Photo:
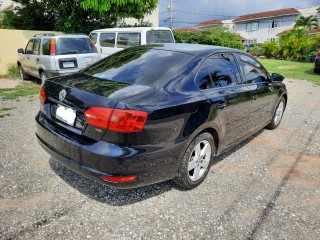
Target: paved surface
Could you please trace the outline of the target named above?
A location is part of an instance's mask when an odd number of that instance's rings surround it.
[[[18,86],[22,81],[20,80],[6,79],[0,78],[0,89],[7,88],[14,88]]]
[[[18,101],[0,101],[1,107],[17,107],[9,112],[12,116],[0,119],[0,238],[5,239],[146,239],[320,239],[320,89],[307,82],[288,79],[286,81],[289,91],[289,103],[282,123],[276,131],[263,130],[242,144],[219,157],[219,162],[213,166],[205,182],[196,189],[189,191],[181,191],[171,181],[133,190],[115,190],[86,179],[72,172],[54,161],[37,144],[34,134],[35,128],[34,117],[39,108],[37,100],[29,102],[29,98],[22,98]]]

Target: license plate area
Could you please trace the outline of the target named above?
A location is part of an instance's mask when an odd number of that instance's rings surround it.
[[[76,111],[71,108],[63,106],[64,105],[58,104],[57,105],[54,112],[54,117],[62,122],[71,126],[74,126],[75,121],[76,117]]]
[[[78,64],[76,58],[63,58],[58,60],[60,69],[66,69],[77,68],[78,66]]]

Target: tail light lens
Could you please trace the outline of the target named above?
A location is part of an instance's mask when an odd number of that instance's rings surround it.
[[[55,39],[53,38],[51,38],[50,43],[50,55],[55,55],[56,51],[55,43]]]
[[[89,37],[89,39],[92,44],[94,48],[96,53],[98,52],[97,48],[91,39]]]
[[[104,175],[106,176],[101,176],[102,179],[106,181],[114,182],[118,183],[125,182],[129,182],[134,180],[138,177],[136,176],[130,176],[120,177],[112,176],[108,176]]]
[[[319,56],[320,58],[320,50],[318,53],[317,51],[317,56]]]
[[[88,123],[89,124],[100,128],[104,128],[112,131],[121,132],[137,132],[142,131],[148,117],[148,113],[143,111],[133,110],[114,109],[108,108],[96,107],[92,107],[87,110],[84,115]]]
[[[45,91],[44,91],[43,87],[40,88],[39,97],[40,103],[44,104],[46,101],[47,100]]]

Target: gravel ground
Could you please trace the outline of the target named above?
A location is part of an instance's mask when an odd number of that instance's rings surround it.
[[[37,97],[30,98],[22,98],[18,101],[0,101],[1,107],[17,107],[9,112],[11,116],[0,119],[0,238],[5,239],[179,239],[320,239],[320,87],[316,87],[310,83],[291,79],[285,79],[289,92],[289,102],[281,125],[275,131],[263,130],[245,142],[219,157],[219,162],[211,168],[209,175],[202,185],[192,191],[182,191],[170,181],[133,190],[115,190],[86,179],[55,162],[36,142],[34,117],[39,108]]]

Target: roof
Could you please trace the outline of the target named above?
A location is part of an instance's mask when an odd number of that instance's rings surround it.
[[[200,26],[215,25],[222,25],[223,23],[221,20],[218,19],[212,20],[201,22],[195,26],[202,27]]]
[[[211,52],[225,50],[230,51],[239,51],[235,49],[218,46],[207,45],[197,44],[176,43],[164,43],[166,44],[150,45],[149,44],[150,47],[161,50],[172,51],[178,52],[182,53],[195,55],[203,53],[209,53]]]
[[[163,27],[129,27],[125,28],[112,28],[98,29],[91,32],[102,32],[106,31],[107,32],[111,31],[128,32],[128,31],[131,32],[137,31],[140,32],[148,30],[170,30],[169,28]]]
[[[312,28],[309,32],[309,34],[320,34],[320,28]]]
[[[295,15],[300,14],[298,10],[294,8],[286,8],[288,9],[283,9],[272,11],[263,12],[251,14],[245,15],[240,16],[233,20],[233,22],[241,22],[253,20],[258,19],[268,18],[280,16],[291,15]]]
[[[177,30],[175,31],[188,32],[199,32],[199,30],[194,28],[178,28],[174,30]]]

